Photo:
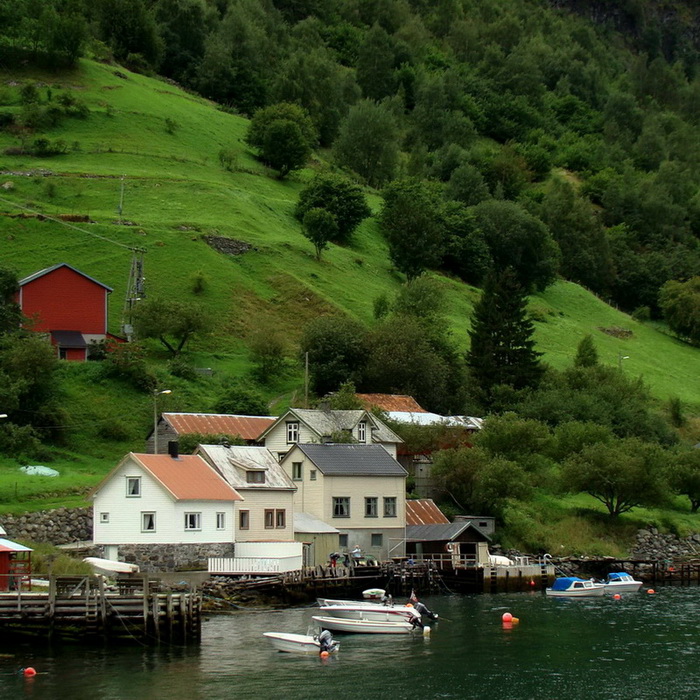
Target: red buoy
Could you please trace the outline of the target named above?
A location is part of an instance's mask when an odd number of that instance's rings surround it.
[[[513,618],[512,614],[509,612],[504,612],[502,616],[502,621],[505,622],[512,622]]]
[[[37,671],[32,667],[27,667],[23,669],[23,673],[25,677],[32,677],[36,675]]]

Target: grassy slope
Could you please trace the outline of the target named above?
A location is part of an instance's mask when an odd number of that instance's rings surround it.
[[[2,175],[2,183],[11,182],[15,189],[0,191],[0,212],[18,212],[7,200],[50,214],[87,214],[93,222],[72,228],[46,221],[0,217],[0,259],[25,275],[56,262],[67,262],[115,288],[110,301],[110,328],[118,333],[130,262],[130,251],[89,234],[101,235],[123,245],[146,248],[147,293],[192,298],[190,276],[201,269],[210,283],[202,299],[218,320],[216,334],[192,347],[197,364],[240,375],[249,367],[245,338],[259,323],[283,328],[293,343],[306,321],[320,313],[341,312],[370,323],[373,300],[381,293],[394,294],[402,281],[392,270],[374,219],[362,223],[350,248],[332,246],[319,264],[293,216],[294,202],[310,171],[305,171],[280,182],[253,159],[243,143],[247,120],[219,111],[211,104],[166,83],[135,74],[98,63],[83,61],[71,75],[0,76],[2,85],[12,78],[41,80],[56,89],[69,86],[92,109],[86,121],[68,120],[46,136],[80,143],[80,151],[65,156],[43,159],[0,155],[0,170],[16,172],[51,170],[52,177]],[[611,308],[576,285],[562,281],[531,300],[538,317],[536,341],[546,360],[556,367],[568,365],[583,334],[593,333],[603,362],[622,365],[626,372],[643,376],[658,397],[678,396],[697,410],[700,406],[694,386],[698,367],[698,351]],[[141,435],[149,426],[151,406],[149,398],[120,389],[115,410],[115,387],[94,381],[94,369],[76,367],[64,370],[66,401],[79,427],[78,452],[60,452],[56,463],[79,484],[93,481],[129,449],[142,449],[141,439],[101,440],[101,428],[116,414],[127,435]],[[468,320],[478,290],[445,278],[449,315],[457,344],[466,347]],[[219,255],[200,238],[210,232],[250,242],[256,249],[236,258]],[[207,384],[197,389],[182,386],[179,398],[169,398],[171,410],[206,410]],[[238,152],[238,171],[226,172],[218,165],[218,150],[229,145]],[[123,217],[134,226],[116,224],[122,174],[125,178]],[[632,330],[633,336],[623,341],[599,330],[616,327]],[[8,460],[4,471],[0,466],[0,489],[16,480]],[[0,132],[0,152],[17,141]],[[286,381],[285,391],[300,387],[298,375]],[[167,133],[166,117],[178,124],[173,133]],[[378,207],[379,199],[370,193],[371,206]],[[5,88],[16,97],[17,88]]]

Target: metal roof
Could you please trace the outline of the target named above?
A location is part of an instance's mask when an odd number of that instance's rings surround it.
[[[407,472],[381,445],[347,444],[298,444],[297,446],[318,468],[324,475],[339,476],[406,476]],[[295,450],[291,450],[287,455],[286,460]]]
[[[419,412],[397,411],[389,411],[386,416],[392,420],[402,423],[411,423],[417,425],[444,425],[456,427],[462,427],[469,430],[481,430],[484,419],[471,416],[444,416],[434,413],[423,411]]]
[[[106,289],[109,292],[113,292],[112,288],[104,284],[66,263],[59,263],[36,272],[18,281],[18,285],[21,287],[35,280],[60,268],[65,267]]]
[[[448,519],[431,499],[406,499],[406,526],[434,524],[450,524]]]
[[[305,534],[338,534],[339,530],[316,517],[307,513],[294,513],[294,532]]]
[[[417,525],[406,526],[406,537],[407,541],[420,542],[430,542],[453,541],[467,529],[472,529],[484,541],[490,541],[490,538],[469,522],[455,522],[457,523]]]
[[[375,407],[388,412],[394,411],[407,412],[426,412],[412,396],[406,395],[383,394],[379,393],[363,394],[358,393],[355,397],[368,409]]]
[[[52,338],[55,344],[63,348],[86,348],[87,344],[82,333],[77,331],[63,331],[59,330],[50,332]]]
[[[163,413],[162,418],[179,434],[190,434],[194,433],[207,434],[218,434],[239,435],[243,440],[257,441],[261,435],[277,418],[269,416],[255,416],[224,414],[190,413]]]
[[[201,457],[197,455],[184,455],[174,458],[169,455],[133,453],[129,453],[105,478],[91,493],[96,495],[100,490],[128,460],[137,463],[167,490],[175,500],[239,501],[244,499],[224,479],[220,474]]]
[[[247,446],[199,445],[195,454],[200,455],[222,475],[230,485],[237,489],[252,489],[256,490],[273,489],[281,489],[296,490],[295,486],[277,460],[268,449],[263,447]],[[265,471],[265,483],[248,483],[246,473],[251,470]]]
[[[33,551],[32,549],[18,543],[16,543],[4,538],[0,538],[0,552],[12,552]]]

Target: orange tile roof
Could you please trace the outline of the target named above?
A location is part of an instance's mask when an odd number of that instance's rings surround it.
[[[450,522],[448,519],[431,499],[406,499],[406,525],[448,524]]]
[[[130,453],[130,457],[140,464],[178,500],[238,501],[243,499],[238,492],[234,489],[203,459],[197,455],[182,455],[175,459],[168,455],[140,454]]]
[[[162,416],[173,428],[179,435],[196,433],[205,434],[219,434],[238,435],[245,440],[254,441],[277,419],[273,417],[247,416],[222,414],[189,413],[163,413]]]
[[[385,411],[408,412],[427,412],[417,402],[412,396],[375,393],[376,394],[356,394],[356,396],[364,406],[368,410],[375,406]]]

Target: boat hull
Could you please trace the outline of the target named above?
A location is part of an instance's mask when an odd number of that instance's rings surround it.
[[[263,634],[270,642],[274,648],[281,652],[305,654],[316,654],[320,653],[320,644],[314,637],[307,635],[284,633],[267,632]],[[339,646],[337,642],[330,653],[338,652]]]
[[[555,591],[549,588],[545,592],[547,596],[555,597],[574,598],[600,597],[604,595],[605,591],[602,585],[600,587],[596,587],[579,589],[569,589],[561,591]]]
[[[604,583],[604,594],[611,595],[618,593],[637,593],[643,584],[641,581],[634,581],[632,582],[608,583]]]
[[[405,621],[389,622],[362,620],[356,620],[322,616],[313,616],[313,620],[323,629],[327,629],[336,632],[376,634],[408,634],[413,631],[414,627],[411,623]]]
[[[371,606],[332,605],[328,606],[321,606],[320,611],[324,616],[345,619],[387,622],[400,621],[404,620],[409,622],[418,615],[413,608],[409,608],[401,607],[393,608],[381,606]]]

